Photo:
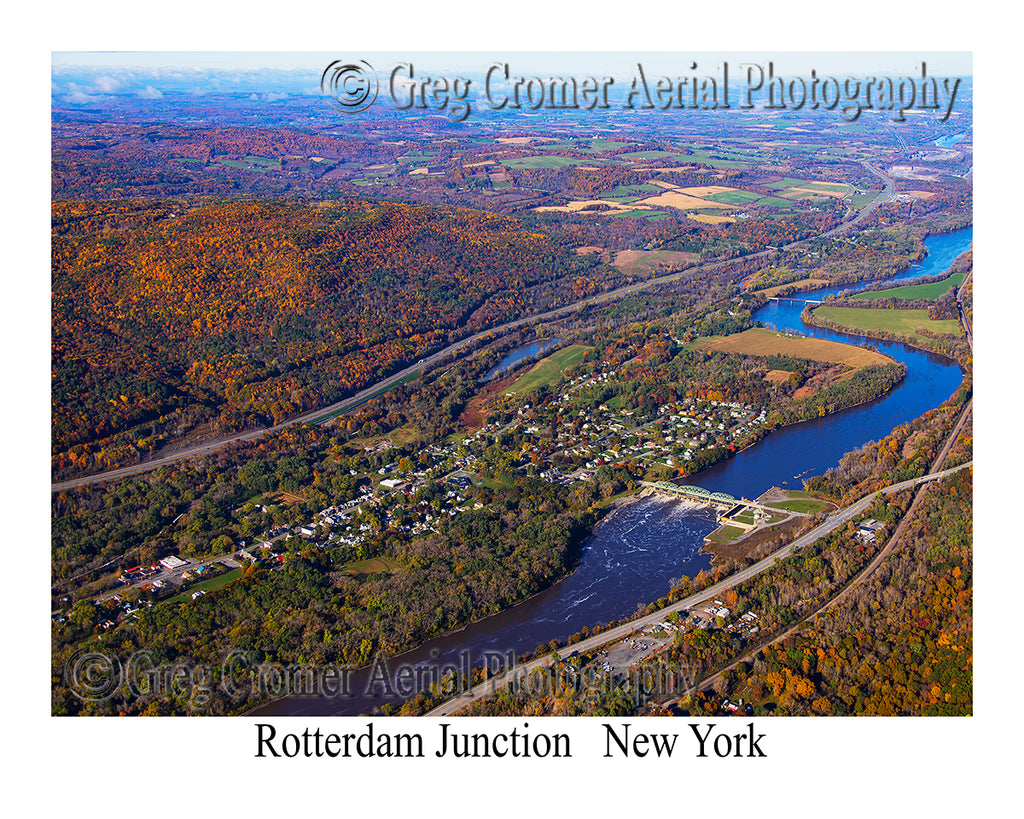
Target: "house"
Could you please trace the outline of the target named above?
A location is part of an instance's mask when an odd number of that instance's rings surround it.
[[[884,523],[878,521],[874,519],[866,519],[859,524],[857,536],[866,542],[872,543],[876,542],[876,532],[884,527]]]
[[[182,567],[188,564],[188,561],[176,556],[168,556],[160,560],[159,563],[165,570],[172,571]]]

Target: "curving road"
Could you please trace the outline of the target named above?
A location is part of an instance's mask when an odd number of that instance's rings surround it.
[[[612,301],[626,295],[677,280],[695,273],[718,270],[735,263],[763,257],[781,250],[791,249],[809,240],[803,239],[775,250],[765,250],[735,258],[711,263],[629,285],[538,314],[532,315],[481,331],[452,344],[341,401],[300,415],[275,425],[221,437],[133,465],[51,484],[51,494],[62,491],[151,471],[160,467],[219,450],[232,444],[271,434],[292,425],[309,423],[323,415],[341,413],[377,393],[388,389],[403,379],[489,336],[500,336],[527,324],[558,318],[589,306]],[[850,220],[813,238],[827,238],[848,231],[872,214],[877,208],[893,199],[895,184],[893,178],[864,161],[863,166],[884,182],[884,188],[874,200]]]

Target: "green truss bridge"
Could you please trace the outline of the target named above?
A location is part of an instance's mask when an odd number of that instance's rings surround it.
[[[731,507],[742,501],[726,493],[720,492],[712,492],[700,486],[686,485],[678,485],[667,482],[653,482],[641,481],[642,485],[650,488],[657,492],[691,500],[698,502],[712,504],[718,506]]]

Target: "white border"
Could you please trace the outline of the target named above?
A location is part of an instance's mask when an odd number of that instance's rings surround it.
[[[49,168],[48,80],[51,50],[100,49],[375,50],[599,51],[874,50],[970,50],[975,56],[977,262],[981,275],[976,314],[978,347],[987,354],[975,380],[982,385],[976,453],[983,466],[976,492],[976,716],[969,719],[761,720],[771,757],[760,761],[614,762],[599,758],[599,747],[571,763],[440,764],[430,759],[395,765],[371,761],[268,762],[252,759],[255,731],[242,720],[60,720],[50,719],[45,594],[19,592],[7,619],[16,661],[6,663],[5,688],[16,725],[7,738],[18,760],[9,780],[16,792],[90,816],[127,808],[158,816],[220,808],[269,814],[309,808],[348,813],[357,810],[426,815],[544,811],[560,804],[559,815],[625,815],[660,808],[687,815],[707,810],[772,816],[808,812],[845,816],[871,809],[888,816],[902,808],[953,816],[1010,789],[1009,759],[1020,757],[1007,716],[1015,710],[1016,652],[1008,626],[1012,586],[995,580],[1017,577],[1016,533],[1007,524],[992,525],[998,510],[1011,511],[1008,474],[996,468],[1012,446],[1000,432],[1016,422],[1008,379],[1017,370],[999,350],[1015,351],[1011,340],[994,331],[1003,319],[990,294],[997,274],[1001,296],[1020,265],[1010,263],[1007,238],[1018,234],[997,184],[1017,159],[1007,139],[1017,106],[1010,22],[994,23],[977,7],[969,20],[963,6],[902,7],[877,1],[854,6],[788,5],[637,6],[625,4],[554,7],[549,3],[415,5],[383,4],[353,9],[349,4],[232,7],[190,2],[147,7],[134,3],[52,4],[29,15],[38,34],[6,58],[16,100],[6,116],[8,166],[20,166],[4,204],[7,242],[18,245],[8,280],[14,285],[6,332],[14,368],[5,426],[15,439],[8,486],[8,586],[40,590],[49,583],[49,550],[34,521],[49,520],[45,441],[49,441],[47,275]],[[545,730],[593,731],[593,721],[544,720]],[[29,475],[29,514],[20,513],[24,476]],[[47,771],[45,784],[24,775],[31,769]],[[22,657],[29,659],[28,686],[19,672]],[[1004,752],[994,733],[1010,735]],[[657,730],[688,730],[659,721]],[[426,730],[415,721],[403,730]]]

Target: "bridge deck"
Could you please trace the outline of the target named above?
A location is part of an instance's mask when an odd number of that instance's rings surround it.
[[[738,499],[726,493],[718,492],[714,493],[702,487],[685,485],[678,485],[660,481],[656,482],[641,481],[640,484],[660,493],[730,509],[738,504],[761,510],[778,514],[783,511],[744,499]]]

